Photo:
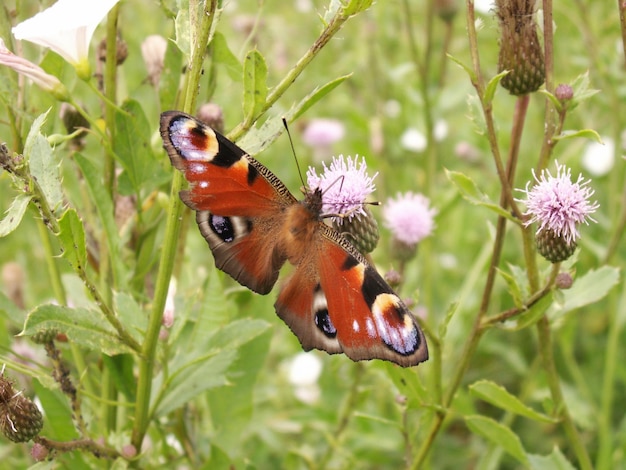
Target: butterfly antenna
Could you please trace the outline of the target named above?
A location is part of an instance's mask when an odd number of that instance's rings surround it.
[[[285,117],[282,118],[283,125],[285,129],[289,139],[289,141],[295,161],[298,172],[302,185],[302,187],[306,187],[301,170],[298,159],[296,155],[295,148],[293,142],[288,125],[287,121]]]

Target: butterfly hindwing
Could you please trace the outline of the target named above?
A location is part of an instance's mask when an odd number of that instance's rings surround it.
[[[316,255],[309,258],[299,266],[283,288],[275,305],[279,316],[287,323],[299,339],[304,349],[321,349],[331,353],[342,352],[355,361],[377,358],[394,362],[405,367],[415,365],[426,360],[428,356],[426,340],[413,315],[373,267],[337,232],[324,224],[319,223],[320,235],[317,248],[312,248]]]

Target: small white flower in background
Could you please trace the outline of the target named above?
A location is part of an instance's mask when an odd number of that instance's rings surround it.
[[[425,150],[427,145],[427,140],[425,136],[418,130],[414,128],[409,128],[401,135],[401,144],[404,149],[415,152],[421,152]]]
[[[6,48],[4,41],[0,37],[0,64],[8,66],[18,73],[28,78],[44,90],[51,93],[59,100],[64,101],[69,97],[67,90],[58,78],[45,72],[42,68],[23,58],[14,54]]]
[[[166,298],[165,306],[162,318],[162,323],[165,328],[170,328],[174,325],[175,307],[175,297],[177,289],[177,283],[176,278],[172,277],[169,285],[168,292]]]
[[[158,85],[164,65],[165,56],[167,48],[167,40],[163,37],[159,35],[149,35],[141,44],[141,52],[148,74],[148,79],[152,85],[156,87]]]
[[[475,10],[481,13],[485,14],[489,14],[494,10],[495,6],[495,1],[493,0],[475,0],[474,2],[474,6]]]
[[[317,383],[322,371],[322,363],[318,357],[313,353],[301,352],[296,355],[291,362],[289,369],[288,381],[293,385],[295,396],[301,401],[308,404],[313,404],[318,401],[321,393]]]
[[[60,55],[75,67],[79,76],[83,79],[90,79],[90,69],[88,59],[89,45],[95,29],[111,8],[115,6],[119,0],[59,0],[50,7],[14,27],[12,31],[16,39],[25,40],[51,49]]]
[[[423,239],[431,234],[434,227],[434,217],[438,211],[429,207],[430,203],[429,199],[421,194],[416,194],[412,192],[408,192],[403,194],[398,193],[396,197],[388,200],[383,207],[383,213],[386,227],[390,229],[394,239],[409,247],[413,247]]]
[[[446,121],[442,119],[436,121],[433,131],[433,135],[436,141],[441,142],[447,137],[448,133],[448,125]]]
[[[606,175],[612,170],[615,160],[615,142],[610,137],[602,137],[603,144],[594,141],[587,144],[584,151],[581,163],[584,169],[594,176],[599,177]]]

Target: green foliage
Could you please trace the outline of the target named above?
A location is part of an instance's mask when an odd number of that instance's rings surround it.
[[[196,2],[181,0],[122,2],[98,28],[88,50],[92,77],[82,77],[60,55],[25,41],[16,49],[10,28],[42,7],[32,0],[0,10],[0,35],[8,48],[58,78],[70,93],[64,104],[29,79],[19,80],[10,68],[0,64],[0,239],[0,358],[16,387],[41,407],[45,424],[36,441],[50,450],[52,460],[33,464],[31,443],[0,442],[4,465],[13,468],[156,468],[166,463],[177,468],[395,469],[399,468],[608,469],[624,467],[626,376],[620,368],[626,342],[626,290],[623,277],[626,170],[623,159],[625,57],[614,48],[625,27],[609,1],[555,5],[551,16],[559,34],[544,31],[542,40],[554,49],[548,83],[533,96],[516,98],[498,90],[507,71],[497,74],[497,21],[492,12],[468,12],[462,1],[439,18],[443,1],[399,2],[389,6],[369,0],[328,0],[324,2]],[[191,114],[206,102],[218,105],[227,135],[271,169],[296,194],[301,183],[282,121],[288,121],[301,168],[337,154],[365,155],[370,174],[377,172],[374,214],[381,220],[385,200],[399,192],[424,193],[437,211],[435,232],[419,244],[415,258],[398,259],[388,230],[372,256],[380,270],[399,270],[397,292],[411,303],[427,336],[430,360],[408,370],[383,361],[352,363],[342,354],[307,353],[322,368],[318,378],[294,369],[304,354],[297,339],[274,314],[275,291],[266,297],[252,293],[216,269],[209,248],[177,193],[185,189],[181,175],[171,167],[158,132],[160,111],[177,108]],[[527,224],[522,190],[556,160],[589,179],[600,206],[590,225],[580,225],[577,252],[562,264],[550,264],[535,254],[535,226]],[[346,132],[340,141],[311,148],[301,136],[320,117],[338,120]],[[611,169],[598,171],[600,157],[582,158],[591,142],[615,147]],[[129,55],[117,64],[101,60],[105,44],[115,38],[114,24]],[[167,45],[151,68],[143,40],[158,31]],[[79,113],[81,128],[66,127],[61,117],[69,104]],[[407,144],[402,136],[423,133],[424,147]],[[571,99],[555,91],[559,83],[569,83]],[[559,285],[558,274],[572,277],[572,286]]]

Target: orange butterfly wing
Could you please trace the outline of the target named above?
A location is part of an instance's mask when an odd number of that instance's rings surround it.
[[[215,258],[216,266],[253,291],[266,295],[272,288],[286,259],[296,266],[294,272],[281,288],[275,307],[278,314],[298,337],[304,349],[322,349],[332,354],[343,352],[355,361],[378,358],[391,361],[405,367],[415,365],[428,359],[425,337],[412,314],[377,272],[343,236],[320,221],[321,191],[310,192],[304,201],[298,203],[281,181],[264,166],[227,139],[189,115],[174,110],[161,114],[161,134],[172,165],[183,172],[190,185],[189,190],[180,192],[181,199],[192,209],[197,211],[196,221]]]

